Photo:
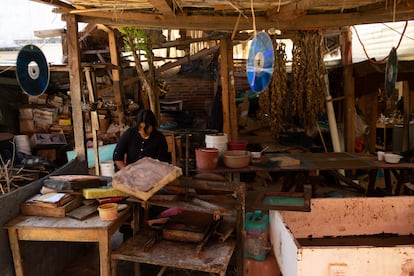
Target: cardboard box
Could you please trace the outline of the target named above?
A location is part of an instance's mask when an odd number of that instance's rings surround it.
[[[50,146],[54,146],[65,145],[67,144],[66,139],[64,134],[58,134],[40,133],[36,133],[32,135],[31,140],[31,144],[33,148],[39,147]]]
[[[27,119],[33,120],[33,108],[29,107],[22,107],[24,108],[19,108],[19,118],[21,119],[25,119],[29,120]]]
[[[47,102],[48,95],[47,94],[43,94],[39,96],[28,96],[28,103],[31,104],[46,104]]]
[[[45,108],[39,109],[37,108],[33,110],[33,118],[37,125],[51,125],[57,120],[56,116],[57,117],[58,110],[53,108]]]
[[[56,149],[39,149],[36,151],[36,155],[43,158],[44,159],[51,161],[55,161],[56,159]]]
[[[31,119],[20,119],[19,122],[19,128],[21,133],[25,133],[29,132],[31,133],[35,132],[35,128],[34,121]]]

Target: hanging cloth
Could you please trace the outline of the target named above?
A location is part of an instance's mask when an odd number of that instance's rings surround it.
[[[386,65],[385,74],[385,92],[387,99],[390,99],[393,95],[395,90],[395,86],[397,77],[398,69],[398,61],[397,56],[396,49],[397,48],[393,47],[390,52],[389,55]]]

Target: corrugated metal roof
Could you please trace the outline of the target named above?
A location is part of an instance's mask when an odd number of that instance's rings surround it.
[[[404,33],[404,29],[407,21],[402,22],[394,22],[374,24],[357,25],[352,28],[352,49],[353,63],[359,62],[374,58],[377,61],[383,60],[388,55],[392,48],[397,46],[401,40],[399,47],[397,49],[398,60],[414,60],[414,21],[408,21],[408,23]]]

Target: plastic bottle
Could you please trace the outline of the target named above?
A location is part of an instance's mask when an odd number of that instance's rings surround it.
[[[259,261],[264,261],[269,251],[269,244],[268,240],[269,232],[268,234],[269,222],[269,216],[264,214],[259,210],[255,211],[246,213],[245,218],[245,226],[246,236],[244,244],[244,257],[248,258],[252,258]]]

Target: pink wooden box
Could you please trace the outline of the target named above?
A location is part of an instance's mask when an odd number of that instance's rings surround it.
[[[331,276],[364,275],[369,276],[414,275],[414,197],[404,196],[397,197],[367,198],[325,198],[311,199],[311,212],[283,211],[270,211],[270,237],[275,255],[281,271],[284,276]]]

